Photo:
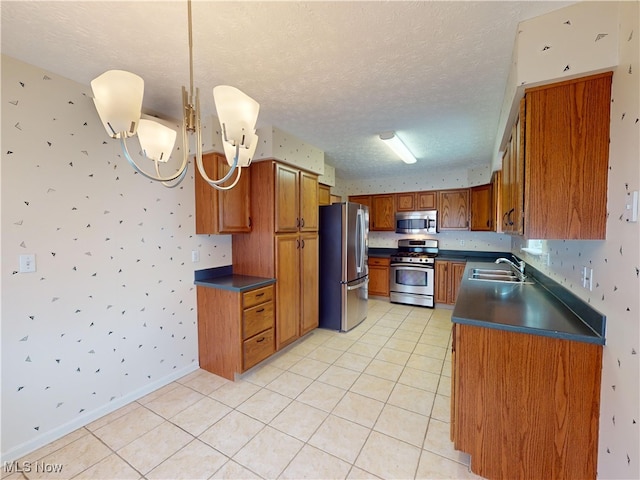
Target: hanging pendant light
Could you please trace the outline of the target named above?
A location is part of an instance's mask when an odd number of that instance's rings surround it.
[[[214,180],[207,175],[202,160],[202,138],[200,114],[199,89],[193,87],[193,61],[191,0],[188,1],[189,64],[190,68],[190,89],[182,88],[183,112],[182,130],[183,158],[181,166],[174,174],[163,176],[160,172],[160,164],[168,161],[175,145],[176,131],[141,113],[144,90],[144,82],[142,78],[132,73],[120,70],[111,70],[104,73],[91,82],[96,109],[106,131],[111,138],[119,139],[125,157],[131,166],[139,173],[170,188],[177,186],[185,177],[188,165],[189,146],[189,135],[196,134],[195,160],[199,172],[208,184],[219,190],[232,189],[239,181],[243,168],[248,167],[253,159],[258,139],[255,128],[259,111],[259,103],[233,86],[218,86],[213,89],[214,100],[221,127],[224,153],[231,168],[224,177]],[[134,161],[127,148],[126,139],[138,135],[142,155],[154,162],[155,174],[148,173]],[[235,179],[230,185],[222,186],[235,175]]]

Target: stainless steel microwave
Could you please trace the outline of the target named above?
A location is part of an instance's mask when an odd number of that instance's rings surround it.
[[[397,212],[395,216],[395,229],[396,233],[409,234],[418,234],[437,233],[437,210],[429,210],[427,211]]]

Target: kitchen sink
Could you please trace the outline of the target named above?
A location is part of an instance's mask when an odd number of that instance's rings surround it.
[[[468,279],[473,280],[504,283],[519,284],[531,284],[532,282],[527,282],[525,276],[519,277],[514,271],[507,270],[475,268],[471,270],[471,275]]]

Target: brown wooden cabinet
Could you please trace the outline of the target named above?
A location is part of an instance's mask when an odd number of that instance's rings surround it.
[[[492,184],[487,184],[470,188],[470,197],[471,225],[470,230],[475,231],[492,231],[495,229],[494,220],[495,215],[494,212],[493,191]]]
[[[440,260],[436,259],[435,264],[435,278],[434,299],[435,303],[450,304],[455,304],[462,279],[466,266],[466,262],[457,261]]]
[[[437,208],[437,191],[418,191],[416,192],[408,192],[396,193],[396,211],[400,212],[407,211],[434,210]]]
[[[525,149],[524,233],[528,238],[547,239],[606,239],[608,161],[612,72],[525,90]]]
[[[469,230],[469,188],[459,189],[442,190],[438,191],[438,222],[439,230]]]
[[[275,352],[274,332],[274,286],[270,285],[245,292],[241,292],[202,286],[197,287],[199,364],[201,368],[233,381],[236,373],[242,373],[267,358]]]
[[[283,233],[303,231],[318,231],[318,187],[317,176],[286,165],[276,164],[275,168],[276,182],[276,233]]]
[[[611,90],[611,72],[528,89],[521,101],[519,115],[513,127],[502,161],[502,231],[537,239],[605,239],[606,235],[608,158]]]
[[[371,207],[371,195],[356,195],[354,196],[349,196],[348,199],[351,202],[353,202],[368,206],[370,209]]]
[[[232,252],[234,273],[276,278],[275,294],[276,314],[275,331],[276,349],[281,349],[318,325],[318,203],[318,191],[317,176],[274,161],[264,161],[251,164],[251,183],[252,207],[254,213],[252,233],[248,235],[234,235]],[[293,207],[287,203],[298,204]],[[296,208],[299,213],[296,220]]]
[[[390,293],[390,258],[386,257],[368,257],[369,278],[368,293],[375,296],[389,297]]]
[[[471,471],[485,478],[515,478],[596,479],[602,359],[602,347],[598,345],[548,337],[454,323],[452,353],[451,435],[455,448],[471,455]]]
[[[371,200],[371,208],[369,222],[370,230],[377,231],[395,231],[395,194],[381,194],[379,195],[372,195]]]
[[[326,185],[320,184],[318,187],[318,204],[322,206],[323,205],[329,205],[333,202],[331,202],[331,198],[330,187]]]
[[[416,196],[417,210],[437,210],[437,191],[422,191],[420,192],[416,192]]]
[[[502,204],[501,200],[502,190],[502,170],[498,170],[493,172],[491,180],[492,189],[492,219],[494,227],[493,231],[501,233],[503,231],[501,222],[502,218]]]
[[[409,211],[413,211],[417,210],[416,192],[405,192],[401,193],[396,193],[396,211],[400,212]]]
[[[369,229],[372,231],[395,231],[395,216],[396,206],[395,194],[381,194],[377,195],[363,195],[349,196],[349,201],[358,203],[369,206]]]
[[[501,230],[506,233],[522,235],[524,231],[524,177],[525,139],[524,135],[525,121],[525,100],[521,99],[519,114],[512,128],[510,139],[502,160],[501,211]]]
[[[195,174],[195,210],[196,234],[221,234],[246,233],[251,231],[250,202],[250,168],[243,168],[240,180],[235,187],[227,191],[220,191],[210,186],[199,174]],[[222,178],[230,169],[225,156],[217,153],[203,154],[203,165],[210,178]],[[232,180],[223,185],[231,184]]]

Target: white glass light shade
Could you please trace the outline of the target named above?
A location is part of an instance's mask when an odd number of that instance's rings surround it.
[[[244,140],[248,147],[240,146],[238,150],[238,160],[237,167],[248,167],[252,162],[258,142],[258,137],[255,133],[247,136],[248,140]],[[233,160],[236,153],[236,147],[227,142],[223,142],[224,150],[227,161],[230,166],[233,164]]]
[[[401,140],[396,136],[394,132],[388,132],[380,134],[380,139],[384,141],[391,149],[397,155],[402,159],[405,163],[410,164],[416,163],[416,158]]]
[[[224,85],[213,87],[213,94],[218,118],[223,131],[223,140],[230,143],[234,146],[239,145],[249,145],[251,135],[255,134],[255,126],[259,111],[259,104],[253,99],[236,88]]]
[[[109,70],[90,82],[94,97],[94,102],[100,118],[109,136],[113,138],[120,138],[123,132],[125,137],[130,137],[136,134],[137,129],[141,114],[142,101],[144,92],[144,82],[142,78],[132,73],[120,70]]]
[[[158,122],[148,118],[141,118],[137,130],[140,145],[144,154],[147,158],[161,162],[167,162],[169,159],[174,147],[176,138],[176,131]]]

